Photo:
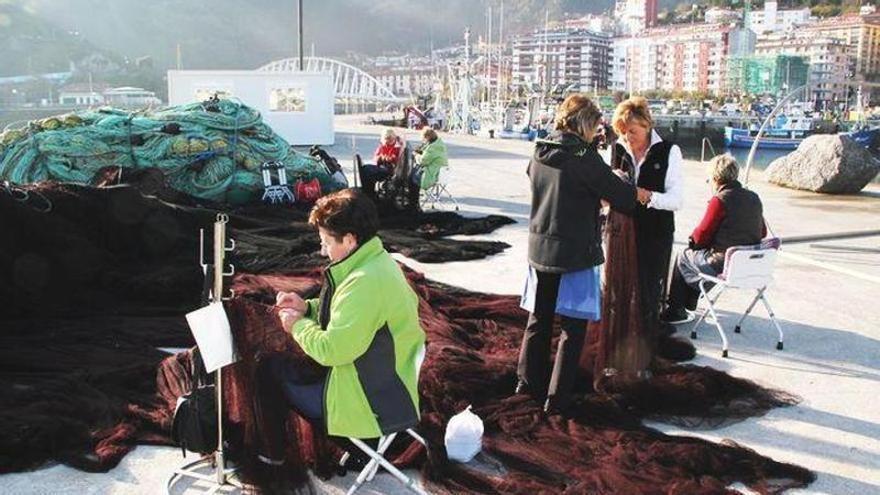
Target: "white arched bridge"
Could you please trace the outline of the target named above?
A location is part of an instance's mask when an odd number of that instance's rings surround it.
[[[336,102],[344,104],[379,103],[400,103],[408,99],[397,96],[383,84],[374,77],[354,66],[332,59],[320,57],[304,57],[305,72],[330,73],[333,77]],[[256,70],[264,72],[296,72],[300,70],[298,58],[287,58],[272,62],[261,67]]]

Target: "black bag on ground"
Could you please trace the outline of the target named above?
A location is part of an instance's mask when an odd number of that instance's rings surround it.
[[[177,406],[174,413],[171,430],[171,439],[185,451],[189,451],[204,454],[214,452],[217,446],[218,436],[218,431],[216,401],[216,389],[205,369],[200,353],[197,347],[193,351],[192,361],[193,365],[192,376],[193,387],[190,393],[178,398]]]

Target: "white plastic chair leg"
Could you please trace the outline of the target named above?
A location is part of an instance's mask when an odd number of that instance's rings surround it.
[[[440,188],[441,188],[441,192],[446,194],[447,197],[452,201],[455,206],[455,210],[458,212],[460,208],[458,203],[455,197],[450,193],[445,185],[441,185]]]
[[[435,209],[437,200],[436,196],[433,191],[433,187],[428,189],[424,190],[420,193],[420,205],[422,209],[426,209],[424,207],[430,203],[430,209]]]
[[[700,287],[700,293],[697,304],[697,309],[700,314],[699,318],[694,322],[690,336],[691,339],[697,339],[697,329],[704,319],[707,314],[706,310],[699,311],[700,306],[704,301],[708,302],[708,296],[705,292],[701,284]]]
[[[728,357],[728,342],[727,338],[714,307],[715,302],[717,301],[724,290],[724,286],[720,284],[714,286],[707,292],[705,289],[705,279],[699,282],[701,293],[705,295],[705,299],[707,303],[707,312],[711,315],[714,324],[720,335],[722,342],[722,357]],[[700,318],[692,331],[691,338],[696,338],[696,329],[699,324],[707,316],[705,311]],[[716,292],[713,297],[712,292]]]
[[[423,490],[410,478],[403,473],[375,451],[359,439],[351,438],[350,440],[359,448],[366,453],[372,458],[376,460],[381,466],[387,470],[396,478],[410,490],[415,493],[421,495],[427,495],[427,493]],[[361,485],[357,483],[348,490],[348,495],[353,494]]]
[[[706,291],[702,280],[699,282],[700,294],[697,304],[697,310],[700,314],[700,316],[693,325],[691,335],[690,334],[691,339],[696,339],[697,335],[696,330],[703,321],[709,322],[709,318],[705,318],[711,315],[706,307],[701,311],[699,311],[699,306],[705,302],[706,306],[713,304],[718,298],[721,292],[718,284],[708,291]]]
[[[378,468],[378,464],[373,458],[369,462],[359,474],[355,483],[357,487],[361,486],[365,481],[371,481]],[[394,434],[389,437],[382,436],[377,444],[378,452],[382,455],[397,434]],[[345,452],[340,459],[339,466],[344,466],[350,457],[351,456],[349,452]]]
[[[728,357],[728,341],[725,333],[718,317],[714,309],[714,305],[710,304],[708,309],[714,321],[715,326],[718,331],[720,336],[722,340],[722,357]]]
[[[426,440],[412,429],[411,428],[406,430],[407,433],[413,438],[421,444],[427,447],[427,443]]]
[[[384,457],[384,454],[395,438],[397,434],[395,433],[386,437],[384,436],[381,438],[377,446],[377,452]],[[378,470],[378,462],[372,460],[368,465],[366,470],[367,472],[366,481],[368,482],[373,480]]]
[[[771,321],[777,329],[778,335],[777,350],[783,350],[783,342],[784,336],[781,327],[777,321],[774,313],[765,294],[764,295],[763,290],[760,298],[765,307],[767,311]]]
[[[766,287],[761,289],[757,290],[757,294],[753,299],[747,309],[742,315],[736,324],[734,331],[736,333],[740,333],[742,324],[746,318],[750,313],[758,301],[761,297]]]

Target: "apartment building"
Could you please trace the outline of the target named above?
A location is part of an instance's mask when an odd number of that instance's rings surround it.
[[[870,14],[868,15],[852,15],[830,18],[803,27],[798,33],[805,37],[826,38],[833,38],[841,40],[850,47],[850,54],[854,59],[853,65],[854,69],[853,76],[857,79],[874,82],[880,81],[880,14]]]
[[[811,22],[811,14],[809,8],[779,10],[777,1],[766,1],[762,10],[751,11],[748,16],[749,28],[758,34],[771,33],[780,33],[790,31],[799,26],[805,25]]]
[[[810,89],[810,99],[826,104],[837,101],[843,101],[847,93],[846,86],[843,82],[847,74],[852,74],[854,70],[854,60],[851,56],[851,48],[841,39],[825,37],[816,37],[791,34],[765,37],[758,41],[755,50],[755,56],[768,56],[785,55],[806,57],[809,63],[808,81]]]
[[[647,30],[630,41],[622,43],[626,46],[626,63],[625,90],[636,93],[652,90],[685,91],[703,91],[716,94],[723,92],[725,84],[726,61],[729,56],[737,54],[741,51],[747,53],[754,45],[754,33],[726,23],[672,26]],[[623,51],[622,46],[613,53],[619,56]],[[614,75],[615,82],[619,81],[619,72]],[[620,66],[619,60],[615,60],[615,68]]]
[[[574,84],[578,84],[584,87],[602,89],[608,88],[610,71],[609,63],[611,40],[608,34],[584,30],[567,30],[563,29],[545,32],[537,31],[529,35],[516,38],[513,43],[512,54],[512,76],[514,84],[528,86],[536,85],[546,89]]]

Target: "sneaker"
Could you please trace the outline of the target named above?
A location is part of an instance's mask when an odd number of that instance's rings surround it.
[[[688,322],[693,320],[693,316],[683,307],[673,307],[669,306],[661,315],[661,321],[670,324],[679,324]]]

